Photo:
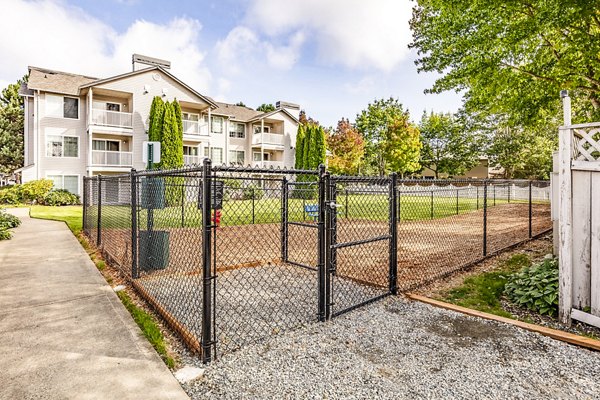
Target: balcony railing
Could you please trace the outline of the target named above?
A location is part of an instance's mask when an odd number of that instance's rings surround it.
[[[191,165],[196,164],[194,165],[199,165],[202,161],[201,157],[197,155],[183,155],[184,165]]]
[[[92,109],[92,114],[91,123],[97,125],[110,126],[132,128],[132,113],[119,112],[115,111],[111,111],[99,109]]]
[[[183,133],[190,135],[199,135],[208,136],[208,124],[203,122],[197,121],[187,120],[183,120]]]
[[[261,134],[257,133],[253,135],[252,142],[253,145],[260,144],[267,144],[283,146],[284,144],[284,134],[266,133]]]
[[[130,167],[133,165],[132,160],[132,152],[108,151],[96,150],[92,150],[92,165],[106,166],[125,167]]]
[[[284,168],[284,162],[282,161],[263,161],[262,166],[266,168]],[[261,165],[260,161],[256,161],[252,164],[254,164],[260,167]]]

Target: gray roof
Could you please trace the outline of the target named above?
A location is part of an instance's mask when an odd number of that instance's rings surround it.
[[[218,108],[212,111],[212,114],[228,116],[235,120],[242,121],[248,121],[254,118],[263,114],[263,112],[257,111],[253,109],[247,107],[234,105],[220,102],[216,102]]]
[[[34,95],[34,91],[33,90],[28,88],[27,85],[28,84],[24,82],[22,83],[21,84],[18,93],[21,96],[32,96]]]
[[[80,86],[96,80],[97,78],[74,74],[58,71],[30,66],[27,88],[31,90],[38,90],[78,96]]]

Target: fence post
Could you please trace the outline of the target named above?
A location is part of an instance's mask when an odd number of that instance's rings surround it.
[[[457,189],[456,192],[456,215],[460,214],[459,213],[459,189]]]
[[[252,224],[255,224],[255,188],[253,187],[251,188],[252,198]]]
[[[185,178],[184,176],[184,181],[181,186],[181,224],[182,228],[185,227]]]
[[[288,261],[288,187],[287,178],[284,176],[282,179],[282,197],[281,220],[281,247],[282,253],[281,255],[283,263]]]
[[[132,168],[130,173],[131,195],[131,239],[132,261],[132,269],[131,274],[133,279],[139,278],[138,274],[139,272],[137,266],[138,266],[137,237],[137,193],[136,170]]]
[[[98,191],[97,189],[98,197],[97,202],[98,206],[97,219],[97,231],[96,246],[99,248],[101,245],[101,222],[102,200],[102,181],[100,173],[97,177]]]
[[[475,185],[477,194],[476,197],[476,208],[478,211],[479,207],[479,188],[480,187],[476,186]]]
[[[487,256],[487,194],[488,184],[487,180],[484,181],[483,204],[483,257]]]
[[[432,189],[431,194],[431,199],[430,210],[431,218],[433,221],[434,217],[434,192]]]
[[[401,216],[402,207],[401,204],[401,196],[402,192],[403,191],[399,190],[397,192],[397,202],[398,206],[397,211],[397,217],[399,222],[401,222],[402,221]]]
[[[397,217],[396,213],[397,207],[397,175],[394,171],[389,178],[391,178],[389,192],[390,190],[390,214],[389,218],[390,232],[390,241],[389,252],[390,250],[389,259],[389,290],[393,295],[397,295],[397,227]]]
[[[202,362],[207,363],[211,361],[211,335],[213,326],[212,315],[212,286],[211,263],[211,233],[212,228],[211,217],[211,159],[205,158],[203,162],[202,197],[202,219],[203,237],[202,260],[203,282],[202,322]]]
[[[529,227],[529,238],[532,238],[532,181],[529,181]]]
[[[326,236],[325,228],[326,206],[325,191],[326,193],[326,175],[324,166],[320,165],[318,169],[318,197],[319,203],[318,226],[318,279],[319,283],[318,302],[319,311],[318,312],[319,321],[323,322],[327,320],[327,293],[327,280],[328,272],[326,266]]]
[[[348,191],[349,190],[345,189],[345,218],[347,219],[349,214],[348,211]]]
[[[83,199],[82,220],[82,229],[84,234],[87,235],[87,218],[88,196],[88,178],[84,176],[83,179]]]

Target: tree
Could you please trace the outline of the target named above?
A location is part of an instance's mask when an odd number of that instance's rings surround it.
[[[295,164],[296,168],[300,169],[313,170],[325,162],[325,132],[322,126],[310,119],[306,124],[299,124],[296,141],[295,158],[296,156]],[[312,184],[310,185],[296,185],[296,190],[293,197],[312,198],[316,193],[316,187]],[[317,179],[315,175],[299,175],[296,182],[313,182]]]
[[[509,117],[511,126],[537,126],[541,111],[557,115],[560,108],[559,89],[573,90],[574,123],[600,119],[600,17],[598,1],[555,0],[541,1],[463,1],[419,0],[410,23],[413,33],[412,47],[417,50],[419,57],[416,62],[420,71],[436,71],[442,75],[429,91],[436,93],[448,90],[464,90],[464,105],[467,113],[482,113],[486,115],[503,114]]]
[[[420,140],[420,134],[418,129],[408,121],[408,114],[391,122],[384,133],[382,144],[383,157],[386,161],[389,168],[394,171],[400,173],[401,177],[408,173],[412,173],[420,169],[420,165],[419,161],[422,144]]]
[[[328,162],[329,169],[334,173],[339,174],[344,174],[348,175],[358,173],[360,163],[364,155],[365,144],[362,137],[355,127],[350,124],[349,120],[342,118],[338,123],[336,129],[327,135],[327,146],[332,154]]]
[[[149,115],[148,132],[148,140],[161,142],[162,140],[163,121],[165,110],[165,104],[161,97],[155,96],[152,101]]]
[[[457,118],[451,114],[437,113],[430,112],[430,114],[424,113],[419,126],[423,147],[421,151],[421,163],[423,167],[432,170],[438,179],[441,172],[451,176],[456,175],[461,175],[477,165],[481,149],[480,145],[475,134],[467,130],[465,125]]]
[[[243,107],[248,107],[241,101],[238,102],[233,105]]]
[[[408,111],[405,111],[402,105],[397,99],[390,98],[386,100],[376,100],[368,105],[367,109],[358,114],[356,120],[356,127],[365,140],[365,165],[367,173],[375,172],[381,176],[385,175],[389,167],[389,163],[392,152],[384,152],[385,142],[387,138],[394,136],[389,134],[390,127],[400,121],[408,121],[409,115]],[[399,157],[399,152],[393,152],[395,157]]]
[[[27,75],[13,84],[10,84],[2,90],[0,97],[0,173],[11,173],[15,170],[23,166],[24,156],[24,126],[23,97],[19,96],[18,92],[20,87],[23,82],[27,82]]]
[[[274,105],[272,104],[262,103],[258,108],[257,106],[256,110],[265,113],[273,111],[276,109]]]
[[[184,130],[179,128],[177,112],[181,113],[180,108],[176,105],[177,101],[175,100],[172,102],[166,102],[164,106],[164,113],[162,129],[161,148],[161,162],[160,164],[163,169],[175,168],[183,166],[183,144],[182,131]]]
[[[531,131],[521,128],[514,128],[498,126],[491,135],[490,142],[487,152],[491,164],[501,167],[504,171],[504,178],[541,179],[548,179],[552,171],[552,155],[558,144],[558,139],[553,128],[539,128]]]
[[[298,126],[296,139],[295,152],[295,169],[303,169],[304,165],[304,142],[306,134],[305,124],[299,124]]]

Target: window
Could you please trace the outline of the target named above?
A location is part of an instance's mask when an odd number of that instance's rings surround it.
[[[46,135],[46,157],[78,157],[78,137],[69,136],[53,135]]]
[[[46,113],[48,116],[62,118],[79,119],[79,99],[77,98],[60,96],[56,95],[46,94]]]
[[[221,117],[212,117],[212,132],[215,133],[219,133],[219,134],[223,132],[223,118]]]
[[[223,163],[223,150],[222,148],[214,147],[210,148],[206,147],[204,149],[204,157],[208,157],[211,159],[213,165],[219,165]],[[210,151],[211,156],[209,157],[209,149]]]
[[[213,147],[211,150],[211,159],[213,164],[215,165],[219,165],[223,163],[223,149],[221,148]]]
[[[74,194],[79,194],[79,177],[76,175],[47,175],[47,178],[53,181],[54,188],[67,190]]]
[[[254,128],[254,134],[259,134],[261,130],[261,126],[259,125],[255,125]],[[263,132],[265,133],[269,133],[270,131],[270,127],[268,126],[264,126],[263,128]]]
[[[120,143],[119,141],[107,140],[98,140],[94,139],[92,145],[92,150],[107,151],[120,151]]]
[[[229,136],[232,138],[245,138],[245,125],[242,123],[233,123],[233,124],[230,129]]]
[[[198,156],[198,147],[188,146],[183,146],[183,154],[187,156]],[[204,149],[207,150],[207,148]]]
[[[230,164],[235,165],[241,165],[243,166],[245,162],[245,153],[242,149],[242,151],[235,150],[231,150],[230,152],[229,150],[229,160]]]
[[[261,153],[259,152],[253,152],[253,161],[256,162],[261,162]],[[262,158],[262,160],[267,161],[269,161],[270,157],[270,154],[268,153],[263,153]]]
[[[196,122],[199,121],[199,114],[184,112],[182,113],[182,118],[183,120],[192,121]]]
[[[106,109],[107,111],[111,111],[120,112],[120,104],[114,103],[108,103],[107,101],[106,105]]]

